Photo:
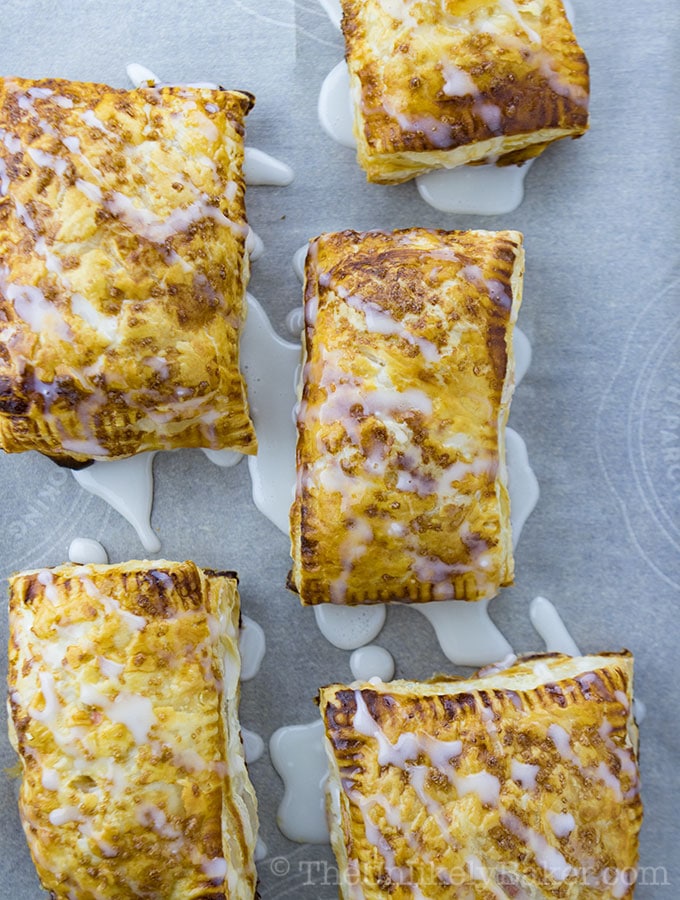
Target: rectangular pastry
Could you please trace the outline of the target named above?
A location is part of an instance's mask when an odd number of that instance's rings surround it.
[[[369,181],[384,183],[404,181],[434,168],[449,168],[482,161],[497,161],[502,164],[518,163],[541,153],[550,142],[566,137],[580,137],[588,128],[589,77],[587,60],[574,35],[561,0],[377,0],[342,0],[343,26],[355,114],[354,126],[360,165],[366,170]]]
[[[188,447],[225,448],[254,453],[256,445],[239,364],[239,337],[244,315],[248,267],[243,173],[243,120],[254,98],[242,93],[200,88],[170,87],[118,90],[104,85],[54,80],[0,79],[0,446],[9,453],[33,449],[68,463],[125,457],[142,451]]]
[[[327,795],[332,844],[339,864],[341,896],[355,900],[422,898],[481,900],[619,900],[632,898],[642,813],[637,762],[637,731],[632,712],[632,657],[626,652],[576,658],[554,655],[523,658],[506,670],[462,680],[332,685],[321,690],[319,703],[325,724],[330,773]]]
[[[512,334],[521,300],[524,259],[521,234],[513,231],[444,232],[417,228],[392,233],[348,231],[323,235],[311,242],[306,261],[304,355],[298,422],[296,496],[291,510],[292,568],[290,584],[305,604],[332,603],[421,602],[450,599],[476,600],[492,596],[514,579],[505,454],[505,428],[514,382]]]
[[[19,798],[21,819],[40,880],[54,900],[132,900],[141,896],[161,900],[254,898],[256,881],[253,858],[257,827],[256,800],[246,769],[238,721],[239,649],[239,601],[235,575],[202,570],[190,563],[160,561],[112,565],[64,566],[21,573],[10,579],[9,699],[10,737],[21,758],[23,774]]]

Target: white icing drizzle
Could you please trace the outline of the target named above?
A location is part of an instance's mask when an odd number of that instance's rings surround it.
[[[551,827],[555,835],[560,839],[564,839],[568,837],[574,829],[576,824],[573,816],[568,813],[556,813],[549,811],[547,815]]]
[[[38,673],[41,693],[44,700],[44,706],[42,710],[38,710],[33,706],[29,706],[28,711],[32,718],[51,727],[54,723],[61,707],[55,686],[53,675],[49,672],[42,670]]]
[[[314,612],[317,625],[323,636],[332,644],[340,649],[347,650],[353,650],[371,642],[381,631],[386,618],[386,608],[384,604],[359,606],[345,606],[329,604],[322,604],[314,607]]]
[[[110,135],[111,133],[96,115],[93,110],[88,109],[78,113],[79,117],[90,127]]]
[[[22,285],[8,281],[9,271],[6,266],[0,264],[0,288],[6,297],[12,304],[17,316],[25,322],[34,333],[49,332],[65,342],[72,342],[73,334],[68,324],[56,306],[48,301],[41,290],[37,287],[29,285]]]
[[[290,184],[294,177],[294,172],[287,164],[256,148],[246,147],[244,151],[244,158],[243,171],[245,183],[252,186],[256,185],[283,186]],[[167,83],[161,81],[151,70],[144,66],[136,63],[131,63],[126,68],[128,77],[134,86],[138,88],[149,85],[154,87],[171,86]],[[219,87],[216,83],[208,82],[195,82],[193,83],[174,85],[195,88],[204,88],[217,91]],[[212,125],[208,119],[207,125]]]
[[[344,60],[335,66],[327,76],[322,84],[318,101],[318,115],[320,124],[326,133],[339,144],[349,148],[356,148],[356,141],[353,130],[354,114],[354,105],[351,95],[349,70]]]
[[[277,823],[283,834],[291,840],[303,843],[328,843],[329,835],[325,811],[325,786],[328,776],[328,767],[323,745],[324,726],[320,718],[311,723],[280,728],[271,736],[269,748],[272,764],[284,782],[284,795],[277,812]]]
[[[32,147],[28,147],[27,152],[33,161],[40,167],[45,168],[52,169],[58,177],[62,177],[68,166],[68,160],[62,157],[57,157],[40,149]]]
[[[462,793],[476,792],[475,785],[479,785],[484,796],[494,798],[493,803],[497,803],[500,785],[496,776],[482,777],[489,773],[482,772],[467,776],[458,776],[451,761],[461,755],[463,747],[461,740],[443,741],[418,731],[412,732],[402,732],[394,743],[389,738],[370,713],[360,690],[355,691],[356,711],[353,720],[353,727],[358,733],[375,740],[378,745],[378,763],[382,766],[391,765],[406,771],[409,761],[414,761],[422,754],[427,755],[435,767],[443,771],[453,780],[460,779]]]
[[[70,300],[72,312],[83,320],[100,335],[106,338],[107,342],[110,344],[117,342],[118,336],[118,320],[116,316],[109,316],[101,313],[84,297],[77,293],[73,293]]]
[[[304,326],[304,314],[302,309],[295,308],[288,313],[285,320],[286,327],[290,334],[299,339]]]
[[[532,350],[531,345],[527,336],[520,328],[516,326],[513,332],[513,347],[515,363],[515,386],[519,386],[526,374],[530,366],[532,358]]]
[[[60,789],[61,779],[58,773],[55,769],[45,767],[42,770],[41,779],[41,783],[44,789],[50,791],[57,791]]]
[[[142,631],[146,625],[146,619],[142,616],[136,615],[122,608],[119,601],[115,598],[102,593],[91,579],[87,567],[84,567],[80,574],[80,578],[84,589],[88,595],[96,599],[101,603],[108,614],[118,616],[126,625],[131,631]]]
[[[540,496],[538,481],[530,465],[526,444],[519,434],[510,427],[506,427],[505,433],[506,453],[508,476],[508,489],[510,497],[510,513],[513,548],[517,546],[524,524],[535,507]]]
[[[241,668],[240,677],[241,681],[248,681],[255,677],[259,671],[266,651],[266,641],[264,632],[260,625],[248,616],[242,615],[239,636],[239,650],[241,657]]]
[[[580,651],[552,603],[544,597],[538,596],[532,602],[530,608],[530,617],[533,626],[545,643],[547,651],[563,653],[573,656],[580,656]]]
[[[56,826],[60,826],[71,822],[75,822],[83,819],[83,814],[79,807],[73,806],[57,808],[49,813],[48,818],[51,824]]]
[[[304,281],[304,274],[306,258],[309,248],[309,244],[304,244],[295,251],[292,262],[293,268],[296,275],[301,283]],[[300,326],[296,333],[301,335],[304,325],[304,313],[302,313],[302,317],[300,320]],[[297,308],[289,313],[290,316],[297,312]]]
[[[85,564],[108,564],[108,555],[102,544],[93,539],[76,537],[71,542],[69,546],[68,555],[69,560],[74,563]]]
[[[296,402],[295,374],[300,361],[300,347],[279,337],[273,329],[263,309],[254,297],[248,294],[248,313],[241,340],[241,354],[242,368],[249,385],[249,400],[258,438],[258,455],[247,459],[252,483],[253,499],[257,508],[285,534],[289,533],[289,510],[294,494],[295,474],[294,467],[296,432],[291,412]]]
[[[247,185],[252,186],[258,185],[281,186],[286,186],[291,183],[294,177],[293,170],[285,163],[256,148],[246,146],[244,154],[244,178]]]
[[[355,649],[350,658],[350,668],[355,679],[363,681],[376,677],[384,682],[389,681],[393,678],[395,667],[393,656],[385,649],[376,645],[369,645]]]
[[[511,776],[512,780],[520,784],[524,790],[534,790],[536,787],[536,777],[541,768],[538,765],[526,764],[514,759],[511,762]]]
[[[221,857],[209,859],[202,863],[201,868],[208,878],[220,882],[226,877],[228,869],[227,863],[225,859]]]
[[[268,853],[268,849],[266,844],[262,839],[258,837],[256,843],[254,854],[254,861],[259,862],[267,858]]]
[[[217,207],[208,203],[204,197],[199,197],[186,207],[176,208],[164,219],[159,218],[151,210],[137,206],[125,195],[116,191],[111,191],[110,196],[101,200],[103,206],[123,223],[132,232],[155,244],[162,244],[175,234],[186,231],[194,222],[209,218],[222,225],[227,226],[236,233],[247,233],[245,226],[230,219]]]
[[[559,850],[551,846],[544,836],[525,825],[521,820],[511,813],[503,812],[500,817],[503,825],[531,849],[538,865],[550,874],[556,881],[561,882],[568,878],[573,870]]]
[[[621,802],[624,799],[620,781],[604,762],[600,761],[596,767],[582,765],[577,755],[572,748],[570,735],[565,729],[553,722],[548,729],[548,736],[555,746],[558,753],[563,759],[576,767],[584,777],[590,777],[603,783],[613,792],[617,801]],[[609,749],[617,755],[622,763],[622,772],[632,774],[636,772],[633,761],[629,754],[623,751],[618,752],[618,748],[610,740]],[[637,778],[635,778],[633,792],[637,794]]]
[[[156,719],[151,701],[148,697],[121,691],[113,701],[103,703],[97,702],[90,705],[102,706],[106,715],[111,721],[123,724],[131,733],[137,745],[147,742],[149,732],[155,723]],[[90,698],[91,701],[97,698]]]
[[[153,500],[153,460],[156,452],[148,452],[124,459],[109,461],[97,461],[87,468],[72,471],[76,481],[86,490],[104,500],[125,518],[134,528],[145,550],[150,553],[158,552],[161,545],[157,536],[151,528],[150,519]]]
[[[264,244],[262,240],[250,226],[248,229],[245,246],[251,260],[254,261],[261,257],[264,251]]]
[[[44,593],[48,600],[55,604],[58,600],[58,592],[54,582],[53,574],[50,570],[46,569],[40,571],[37,577],[38,582],[45,588]]]
[[[459,665],[482,666],[503,658],[512,652],[511,646],[491,620],[488,614],[488,600],[481,600],[473,603],[462,601],[437,602],[411,605],[413,609],[425,616],[433,627],[441,649],[449,660]]]
[[[241,727],[241,735],[243,744],[246,763],[250,764],[255,762],[262,757],[264,750],[264,741],[260,735],[248,729]]]
[[[98,659],[99,669],[104,677],[117,680],[124,670],[124,664],[116,662],[105,657],[101,656]]]
[[[201,448],[206,457],[215,465],[221,468],[231,468],[240,462],[243,458],[243,454],[239,452],[226,449],[219,450],[215,450],[207,448]]]

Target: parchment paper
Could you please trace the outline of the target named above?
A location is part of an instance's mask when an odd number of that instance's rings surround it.
[[[516,585],[491,604],[493,617],[518,651],[543,648],[528,620],[528,603],[539,592],[554,600],[583,652],[629,647],[637,657],[637,694],[648,706],[641,733],[644,810],[639,899],[672,900],[680,895],[678,806],[680,781],[680,720],[676,679],[680,590],[680,270],[680,189],[678,185],[680,7],[672,0],[641,4],[632,0],[574,0],[577,32],[592,66],[592,131],[581,140],[553,147],[531,168],[524,203],[514,214],[490,218],[445,215],[424,205],[412,184],[389,188],[367,185],[351,151],[336,145],[320,130],[315,108],[322,79],[342,56],[342,41],[315,0],[196,0],[189,4],[111,0],[7,0],[2,9],[0,75],[69,77],[126,86],[125,64],[140,61],[168,81],[210,80],[256,93],[257,104],[248,121],[248,142],[292,164],[297,177],[288,188],[255,187],[248,191],[249,218],[267,248],[253,267],[251,288],[283,335],[285,314],[300,301],[300,287],[290,265],[293,251],[323,229],[411,226],[517,228],[526,235],[527,271],[520,323],[534,345],[534,362],[512,405],[511,424],[525,439],[543,493],[518,545]],[[162,555],[240,572],[243,609],[265,628],[269,648],[259,675],[243,686],[241,722],[267,739],[278,726],[314,719],[313,697],[319,684],[351,678],[348,655],[323,641],[312,617],[283,586],[289,564],[287,539],[253,507],[246,464],[221,471],[196,450],[157,456],[153,522],[162,540]],[[145,555],[131,527],[101,501],[82,492],[71,476],[36,454],[0,457],[2,485],[0,572],[64,562],[71,538],[85,535],[102,541],[114,562]],[[262,898],[330,899],[338,895],[329,847],[293,845],[279,833],[274,819],[283,788],[266,755],[250,768],[260,801],[261,832],[269,853],[260,866]],[[0,774],[0,897],[35,900],[41,896],[16,812],[17,779]],[[451,669],[426,621],[404,609],[395,609],[378,641],[395,655],[398,676],[422,677]],[[2,728],[0,767],[16,762]]]

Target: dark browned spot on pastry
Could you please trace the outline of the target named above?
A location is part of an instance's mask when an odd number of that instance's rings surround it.
[[[113,105],[116,109],[133,118],[135,115],[134,110],[130,101],[126,95],[121,93],[114,97]]]
[[[486,344],[488,348],[495,379],[493,386],[496,390],[500,390],[506,374],[507,365],[506,328],[501,324],[488,324],[487,333]]]
[[[14,416],[20,416],[25,414],[28,410],[30,406],[30,401],[24,396],[19,396],[16,392],[14,382],[7,376],[0,376],[0,412],[4,412]]]
[[[69,469],[75,471],[81,470],[90,466],[94,463],[94,459],[82,460],[78,460],[66,455],[58,455],[47,453],[41,451],[41,455],[42,455],[49,459],[59,467]]]

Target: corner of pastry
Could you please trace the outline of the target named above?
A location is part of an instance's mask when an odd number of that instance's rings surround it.
[[[350,605],[393,601],[474,600],[491,597],[514,579],[505,451],[505,429],[514,383],[513,329],[521,301],[524,255],[519,232],[448,232],[415,228],[396,232],[341,232],[324,234],[311,242],[306,262],[304,351],[298,418],[296,495],[290,513],[293,568],[288,582],[305,604],[334,603]]]
[[[55,900],[95,896],[104,900],[131,900],[141,896],[177,900],[188,898],[252,900],[256,893],[254,854],[257,829],[257,803],[246,768],[238,718],[240,656],[238,648],[239,600],[235,574],[200,569],[194,563],[160,560],[108,565],[67,565],[18,573],[10,579],[9,701],[11,738],[23,767],[18,809],[41,884]]]
[[[588,129],[589,71],[585,54],[577,42],[561,0],[453,0],[386,3],[381,0],[343,0],[343,26],[355,113],[354,130],[358,147],[358,160],[371,182],[399,183],[436,168],[449,168],[492,160],[502,164],[518,164],[540,153],[552,142],[567,137],[578,138]]]
[[[0,78],[0,447],[9,453],[34,449],[63,463],[122,458],[144,451],[185,447],[228,448],[254,454],[256,441],[239,364],[239,337],[245,314],[245,291],[248,275],[243,169],[244,120],[253,98],[240,92],[184,87],[148,87],[132,90],[54,79],[33,80]]]
[[[637,730],[632,713],[633,657],[625,651],[573,658],[558,654],[519,659],[513,666],[456,682],[426,683],[404,681],[329,685],[319,692],[330,774],[327,786],[327,804],[333,849],[338,860],[341,897],[369,900],[423,896],[430,898],[464,897],[477,900],[503,896],[541,900],[633,899],[642,813],[637,755]]]

